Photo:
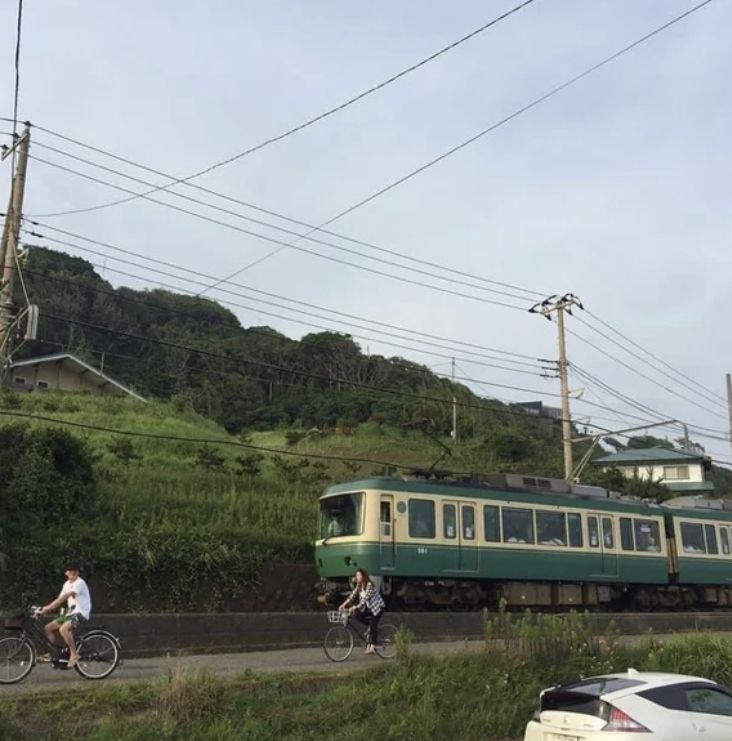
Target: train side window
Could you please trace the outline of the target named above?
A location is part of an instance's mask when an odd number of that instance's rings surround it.
[[[443,536],[448,539],[454,539],[457,535],[456,521],[457,517],[456,512],[456,506],[453,504],[443,504]]]
[[[599,548],[599,531],[598,518],[595,516],[588,516],[587,520],[588,528],[589,545],[593,548]]]
[[[507,543],[520,544],[534,544],[533,516],[533,511],[528,509],[518,509],[503,507],[502,512],[503,542]]]
[[[707,553],[717,555],[719,551],[715,525],[708,524],[704,526],[706,537]]]
[[[416,538],[435,538],[435,505],[433,501],[420,499],[409,499],[408,511],[409,527],[409,536]]]
[[[462,537],[466,540],[475,540],[475,510],[473,506],[467,505],[463,505],[461,509],[462,519]]]
[[[603,547],[607,549],[615,549],[614,541],[613,523],[611,518],[607,517],[602,517]]]
[[[681,531],[683,553],[692,553],[705,554],[706,550],[702,525],[694,523],[682,522],[680,527]]]
[[[619,518],[621,547],[624,551],[634,551],[634,543],[632,522],[630,518],[624,517]]]
[[[635,519],[634,524],[635,540],[636,550],[644,552],[661,552],[661,547],[659,527],[658,521],[642,519]]]
[[[565,516],[562,512],[536,511],[537,535],[537,541],[541,545],[566,546],[567,542]]]
[[[484,524],[485,538],[487,542],[500,542],[500,532],[499,509],[497,506],[484,506]]]
[[[388,501],[380,501],[380,520],[381,536],[387,538],[391,537],[392,518],[391,515],[391,503]]]
[[[723,554],[728,555],[730,554],[730,547],[727,528],[723,526],[720,527],[721,548]]]
[[[570,513],[567,515],[568,527],[569,543],[570,547],[575,547],[580,548],[583,546],[582,525],[581,515],[577,513]]]

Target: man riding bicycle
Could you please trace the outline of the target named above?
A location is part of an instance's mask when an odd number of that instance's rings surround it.
[[[67,579],[64,584],[58,597],[40,610],[42,615],[53,612],[66,601],[67,607],[65,614],[49,622],[43,629],[50,644],[58,646],[55,635],[59,632],[69,650],[68,668],[73,668],[79,659],[74,636],[74,631],[79,631],[90,618],[91,608],[91,600],[87,583],[79,576],[79,566],[75,563],[68,563],[64,573]]]

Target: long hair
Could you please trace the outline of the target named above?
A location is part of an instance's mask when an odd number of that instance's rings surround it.
[[[356,569],[356,573],[361,573],[362,577],[362,582],[360,588],[365,589],[370,583],[373,587],[373,583],[366,569],[360,567]]]

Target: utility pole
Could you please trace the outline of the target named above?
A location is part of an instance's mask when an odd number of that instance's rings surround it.
[[[453,387],[452,410],[452,431],[451,436],[453,441],[457,442],[457,400],[454,394],[454,389]],[[455,358],[453,357],[451,362],[452,374],[452,382],[454,387],[455,381],[455,375],[456,367]]]
[[[30,126],[26,124],[24,132],[13,144],[13,149],[18,148],[17,166],[13,177],[8,207],[0,245],[0,265],[2,265],[2,278],[0,284],[0,388],[7,370],[11,356],[11,336],[16,320],[16,314],[13,294],[18,265],[19,238],[30,140]]]
[[[726,382],[727,394],[728,408],[730,428],[730,442],[732,446],[732,374],[728,373],[726,375]]]
[[[529,309],[529,313],[539,313],[552,322],[552,314],[556,314],[558,333],[559,367],[562,419],[562,434],[565,480],[571,481],[574,468],[573,460],[571,420],[569,401],[568,374],[568,365],[566,351],[565,326],[564,321],[566,312],[570,314],[572,306],[583,307],[579,299],[570,292],[560,297],[553,295]]]

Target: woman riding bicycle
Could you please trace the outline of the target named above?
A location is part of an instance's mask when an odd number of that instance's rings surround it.
[[[358,568],[355,575],[356,585],[349,597],[343,602],[340,608],[345,609],[351,605],[355,605],[353,609],[356,618],[361,622],[369,626],[369,642],[365,650],[365,654],[375,654],[374,646],[378,644],[378,624],[383,614],[385,603],[378,590],[370,578],[367,571],[362,568]]]

